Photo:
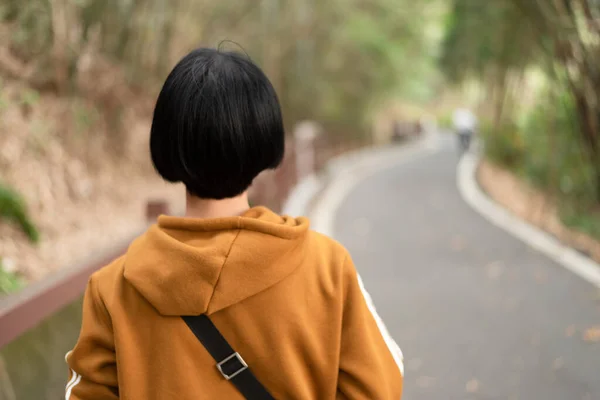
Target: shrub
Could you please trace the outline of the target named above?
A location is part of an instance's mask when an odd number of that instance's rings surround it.
[[[576,204],[571,203],[569,204],[562,204],[560,210],[560,217],[564,224],[569,227],[585,233],[600,241],[600,210],[595,211],[589,208],[582,208]]]
[[[548,92],[543,95],[533,110],[526,116],[521,129],[522,146],[518,165],[508,165],[505,156],[503,164],[512,167],[524,176],[533,185],[553,195],[557,202],[561,220],[567,226],[582,231],[600,240],[600,211],[598,211],[597,184],[594,178],[594,167],[580,139],[573,100],[567,93],[556,94]],[[493,142],[492,154],[487,154],[493,159],[511,151],[497,144],[498,141],[507,147],[512,141],[506,137]],[[498,156],[498,148],[503,150]]]
[[[0,258],[0,295],[6,294],[15,291],[19,289],[23,286],[23,281],[19,277],[12,273],[4,270],[2,263]]]
[[[39,242],[39,232],[30,219],[26,209],[25,203],[21,196],[13,190],[4,185],[0,184],[0,218],[7,219],[16,222],[31,241],[35,243]]]
[[[481,125],[480,131],[484,144],[485,154],[490,160],[500,165],[508,168],[512,170],[518,169],[522,162],[523,158],[523,142],[517,125],[511,121],[504,121],[496,126],[488,122],[484,121]]]
[[[562,94],[557,98],[550,95],[542,97],[542,100],[528,116],[524,125],[524,153],[522,171],[525,176],[531,183],[560,197],[567,201],[588,206],[599,200],[595,198],[597,191],[595,185],[593,166],[578,136],[578,125],[574,115],[574,106],[572,100],[568,95]]]

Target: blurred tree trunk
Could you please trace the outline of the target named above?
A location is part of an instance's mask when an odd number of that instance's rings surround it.
[[[134,22],[133,24],[135,14],[144,4],[144,0],[134,0],[129,3],[120,14],[120,21],[119,26],[121,27],[117,42],[117,47],[115,51],[116,57],[121,60],[125,59],[128,46],[135,27]],[[117,7],[118,10],[121,7]]]
[[[19,51],[9,48],[24,66],[35,60],[35,75],[39,76],[38,70],[47,71],[53,85],[63,94],[72,82],[83,82],[77,69],[90,61],[98,70],[124,69],[128,84],[142,84],[153,92],[155,82],[162,80],[175,58],[200,45],[217,46],[226,38],[238,43],[260,62],[279,94],[288,128],[301,118],[322,119],[329,129],[347,133],[363,131],[371,106],[409,82],[413,85],[421,71],[412,64],[431,62],[428,49],[423,46],[424,6],[407,0],[331,0],[326,2],[315,0],[175,0],[0,0],[8,12],[2,18],[10,19],[11,37]],[[109,76],[100,86],[111,91]],[[222,47],[231,48],[236,46],[224,43]],[[428,0],[427,4],[445,0]],[[81,53],[94,56],[81,58]]]
[[[69,7],[68,0],[50,0],[52,28],[53,39],[52,44],[52,63],[54,74],[54,79],[57,90],[60,94],[67,89],[69,78],[69,42],[68,31],[69,27],[68,8]]]
[[[180,0],[170,0],[169,7],[165,10],[166,16],[162,29],[162,33],[158,45],[157,74],[160,76],[165,75],[169,72],[171,61],[171,45],[173,40],[179,7],[180,7]]]
[[[280,62],[281,50],[281,38],[279,35],[278,23],[281,21],[280,16],[280,0],[261,0],[262,19],[264,28],[262,44],[263,48],[263,65],[265,72],[269,77],[276,90],[279,92],[282,86]],[[290,28],[286,26],[285,29]]]

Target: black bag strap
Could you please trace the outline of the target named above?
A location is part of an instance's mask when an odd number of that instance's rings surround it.
[[[272,396],[258,380],[248,367],[248,366],[239,353],[234,350],[213,323],[208,316],[204,315],[196,316],[181,316],[186,324],[211,355],[217,363],[216,367],[225,379],[233,383],[242,395],[249,400],[275,400]]]

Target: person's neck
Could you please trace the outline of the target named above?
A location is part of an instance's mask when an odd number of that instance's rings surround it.
[[[207,199],[199,198],[187,193],[186,198],[186,212],[184,216],[194,218],[219,218],[237,216],[244,214],[250,207],[247,192],[246,192],[236,197],[221,200]]]

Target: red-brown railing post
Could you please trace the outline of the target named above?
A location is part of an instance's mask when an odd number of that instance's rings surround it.
[[[169,214],[169,206],[167,202],[163,200],[148,200],[146,207],[146,220],[149,222],[154,222],[161,214],[165,215]]]
[[[296,166],[296,182],[299,182],[303,178],[310,175],[315,172],[317,163],[315,151],[315,141],[321,133],[321,129],[319,125],[312,121],[304,121],[297,124],[294,130],[295,164]]]

